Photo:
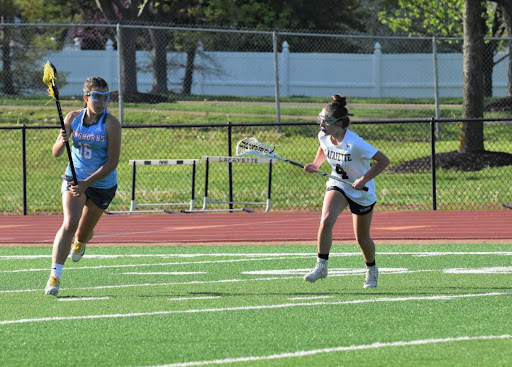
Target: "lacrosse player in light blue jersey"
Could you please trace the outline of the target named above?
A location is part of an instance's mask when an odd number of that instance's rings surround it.
[[[117,177],[116,168],[119,161],[121,146],[121,123],[107,109],[107,104],[110,98],[110,93],[106,81],[100,77],[92,77],[85,80],[83,92],[84,108],[68,113],[64,120],[65,130],[61,130],[52,150],[53,156],[58,157],[64,154],[66,142],[72,137],[72,149],[71,154],[78,182],[73,181],[72,169],[69,163],[64,176],[61,189],[64,219],[61,227],[56,234],[53,245],[51,274],[45,289],[46,294],[58,296],[62,269],[71,249],[72,260],[76,262],[80,260],[84,254],[87,242],[92,238],[96,224],[115,196],[117,185]]]

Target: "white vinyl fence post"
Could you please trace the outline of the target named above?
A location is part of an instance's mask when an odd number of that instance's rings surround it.
[[[376,42],[374,47],[373,64],[373,71],[374,93],[374,97],[381,97],[381,54],[382,56],[381,46],[379,42]]]
[[[284,41],[282,44],[281,61],[280,65],[281,65],[280,81],[283,88],[282,93],[282,95],[288,97],[289,95],[289,77],[288,73],[290,53],[289,49],[289,45],[287,41]]]
[[[278,49],[277,36],[276,32],[273,32],[273,46],[274,62],[275,84],[275,90],[276,112],[276,123],[280,124],[280,102],[279,85],[279,81],[278,58]]]
[[[117,39],[118,67],[118,92],[119,114],[119,120],[122,126],[123,122],[123,113],[122,78],[122,56],[121,58],[122,42],[121,31],[120,24],[118,23],[116,28],[117,34]]]
[[[433,55],[434,88],[435,108],[435,117],[438,121],[440,118],[439,94],[439,90],[438,67],[438,62],[437,45],[436,38],[434,35],[432,39]],[[436,140],[441,140],[441,135],[440,126],[439,122],[436,121],[436,127],[435,125],[436,131]]]
[[[204,91],[204,79],[202,69],[203,64],[202,56],[204,53],[204,45],[200,39],[197,43],[194,71],[193,86],[195,83],[197,90],[194,92],[198,95],[202,95]],[[199,68],[199,70],[196,69]]]

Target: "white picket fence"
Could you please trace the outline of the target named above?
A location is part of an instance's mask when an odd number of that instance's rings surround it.
[[[279,96],[331,96],[335,91],[355,97],[387,97],[434,98],[434,59],[432,53],[398,54],[385,54],[377,41],[373,54],[296,53],[290,52],[288,42],[283,42],[282,47],[283,51],[278,55],[278,74],[276,78],[273,52],[203,52],[218,65],[217,73],[203,73],[196,71],[193,78],[192,93],[198,95],[267,96],[275,96],[276,91],[275,83],[279,79]],[[90,76],[97,75],[104,77],[108,82],[111,90],[118,90],[118,52],[109,44],[106,50],[83,50],[71,47],[62,51],[49,54],[47,58],[52,61],[59,71],[67,73],[67,85],[61,88],[60,92],[63,96],[80,94],[85,79]],[[462,97],[462,73],[463,57],[461,53],[437,54],[439,97]],[[493,96],[506,96],[507,80],[507,62],[501,62],[494,68],[493,79]],[[168,89],[180,93],[184,71],[184,67],[168,70]],[[152,86],[152,72],[139,70],[137,74],[139,92],[149,92]],[[150,52],[138,51],[136,57],[138,69],[151,64]],[[168,59],[179,65],[185,65],[185,53],[168,53]],[[199,52],[195,61],[196,66],[212,67]],[[496,59],[504,57],[500,53]]]

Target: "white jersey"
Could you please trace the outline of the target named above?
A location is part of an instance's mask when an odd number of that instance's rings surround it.
[[[373,179],[366,183],[367,191],[353,189],[351,185],[358,179],[364,175],[370,168],[370,160],[379,150],[366,142],[359,136],[355,133],[347,129],[346,133],[342,142],[338,145],[334,145],[331,140],[331,137],[320,131],[318,135],[320,145],[323,150],[327,160],[332,168],[332,175],[340,177],[344,182],[331,179],[327,182],[327,186],[336,186],[342,189],[346,196],[358,204],[365,206],[371,205],[376,202],[377,198],[375,191],[375,184]]]

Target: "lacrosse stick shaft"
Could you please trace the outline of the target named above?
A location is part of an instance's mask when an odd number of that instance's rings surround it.
[[[298,167],[304,168],[304,165],[301,164],[297,162],[292,161],[283,157],[273,154],[274,158],[288,163]],[[328,177],[341,182],[346,182],[344,181],[343,181],[339,178],[322,171],[318,170],[314,170],[313,172],[317,174],[319,174],[323,176]],[[368,191],[368,187],[363,187],[363,189],[361,190]]]
[[[67,142],[66,140],[65,144],[68,158],[73,179],[75,185],[79,183],[78,182],[73,162],[71,152],[71,151],[68,140]],[[60,103],[58,99],[55,100],[59,116],[59,118],[62,130],[65,130],[65,128],[63,116]],[[56,96],[58,95],[56,91]]]
[[[55,100],[58,112],[61,129],[65,132],[65,127],[64,120],[60,103],[59,98],[59,94],[58,89],[55,83],[57,73],[56,69],[50,61],[47,61],[44,66],[43,71],[43,81],[48,87],[48,92],[51,97]],[[71,150],[68,141],[66,141],[65,145],[72,174],[75,186],[78,182],[72,158]]]
[[[55,104],[57,107],[57,111],[59,115],[60,126],[62,130],[66,130],[66,126],[64,126],[64,117],[62,117],[62,108],[60,107],[59,96],[59,92],[57,88],[57,86],[53,86],[53,91],[55,95]],[[69,146],[69,141],[67,141],[66,144],[66,151],[68,154],[69,166],[71,169],[71,173],[73,176],[73,182],[76,184],[74,185],[78,184],[78,180],[76,177],[75,166],[73,163],[73,157],[71,154],[71,149]]]
[[[277,155],[273,152],[275,148],[263,144],[256,139],[252,137],[243,139],[237,144],[237,155],[249,155],[251,154],[269,158],[274,158],[304,169],[305,166],[299,163]],[[337,176],[331,175],[322,171],[318,170],[313,170],[314,173],[339,181],[339,182],[348,183],[347,181],[341,179]],[[369,191],[368,187],[363,187],[362,191]]]

